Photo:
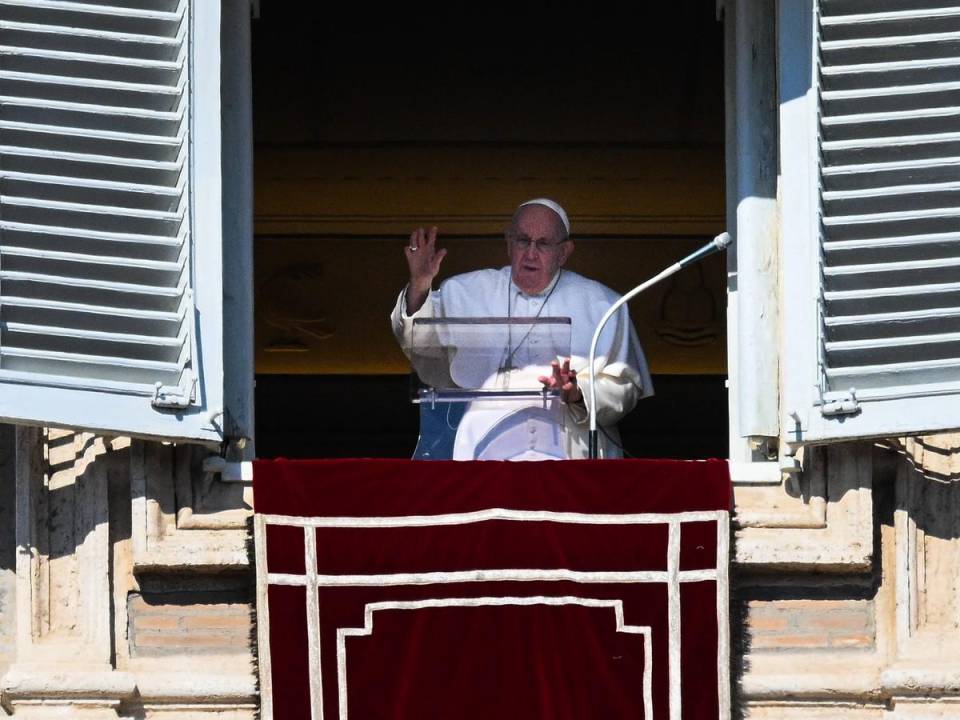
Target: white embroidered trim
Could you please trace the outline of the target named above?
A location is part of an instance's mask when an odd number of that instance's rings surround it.
[[[269,584],[306,587],[310,666],[317,669],[310,677],[312,720],[323,720],[321,665],[319,646],[319,588],[329,586],[390,586],[485,582],[569,581],[579,583],[662,582],[667,584],[668,598],[670,719],[678,720],[681,716],[680,582],[717,581],[718,661],[718,697],[721,720],[730,719],[728,585],[727,557],[729,552],[728,513],[724,511],[646,514],[596,514],[543,511],[523,511],[492,508],[474,512],[432,515],[385,517],[330,517],[312,518],[278,515],[257,515],[255,521],[261,685],[263,696],[261,711],[265,720],[273,720],[271,663],[269,649],[269,615],[267,588]],[[321,575],[317,573],[316,535],[311,529],[321,527],[421,527],[472,524],[491,520],[580,524],[639,525],[664,524],[668,526],[667,571],[639,571],[607,572],[530,569],[504,569],[370,575]],[[306,575],[266,572],[266,528],[268,524],[303,527]],[[717,565],[715,569],[680,571],[680,530],[682,523],[712,521],[717,523]],[[410,602],[460,604],[463,597]],[[483,600],[531,600],[540,598],[479,598]],[[374,603],[367,607],[379,609],[398,603]],[[585,598],[572,598],[594,603],[615,602]],[[346,635],[363,634],[360,628]],[[645,704],[648,690],[644,685]],[[338,629],[338,664],[340,636]]]
[[[267,572],[266,541],[266,522],[263,516],[254,514],[254,521],[257,606],[257,625],[258,659],[260,680],[261,714],[265,720],[273,720],[272,687],[272,667],[269,649],[270,631],[269,613],[267,607],[269,576]]]
[[[680,523],[670,522],[669,527],[667,558],[667,574],[669,645],[669,702],[670,720],[682,720],[681,709],[681,646],[680,637],[681,609],[679,575],[680,553]]]
[[[444,598],[409,601],[392,601],[369,603],[364,606],[364,626],[360,628],[338,628],[337,633],[337,661],[339,704],[339,720],[348,720],[348,701],[346,667],[346,637],[372,636],[374,624],[374,613],[378,611],[395,610],[417,610],[427,608],[456,607],[521,606],[546,605],[551,606],[577,605],[587,607],[614,609],[616,631],[641,635],[643,639],[644,656],[643,679],[643,717],[653,718],[652,681],[652,668],[653,660],[651,627],[645,626],[625,625],[622,600],[611,600],[565,596],[554,597],[548,596],[514,597],[500,597]]]
[[[565,512],[514,510],[498,508],[492,508],[473,512],[431,515],[373,517],[304,517],[277,515],[263,515],[267,524],[304,527],[345,527],[366,528],[419,527],[459,525],[498,520],[537,522],[549,521],[567,524],[595,524],[628,525],[667,524],[674,522],[698,522],[723,520],[728,514],[724,511],[709,511],[674,513],[606,514],[596,514]]]
[[[314,581],[318,587],[357,587],[422,585],[459,583],[555,581],[566,581],[585,584],[622,583],[662,583],[670,581],[670,574],[664,571],[578,571],[560,568],[551,570],[543,569],[493,569],[369,575],[316,575]],[[678,571],[677,580],[682,583],[712,581],[717,579],[716,569]],[[268,573],[268,582],[273,585],[296,586],[307,586],[307,579],[304,575],[281,573]]]
[[[717,521],[716,562],[716,590],[717,594],[716,605],[718,636],[718,654],[717,663],[719,720],[731,720],[730,661],[729,592],[729,565],[726,561],[729,557],[730,529],[726,512],[722,512],[722,520]]]
[[[317,590],[317,565],[316,536],[314,532],[305,531],[304,538],[306,575],[305,580],[306,586],[314,589],[306,592],[306,614],[308,639],[309,667],[315,668],[315,672],[310,673],[310,683],[311,713],[313,720],[323,720],[323,697],[320,646],[319,594]]]

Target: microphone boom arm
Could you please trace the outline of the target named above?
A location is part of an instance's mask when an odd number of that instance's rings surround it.
[[[588,457],[595,460],[598,456],[598,446],[595,357],[597,345],[602,331],[606,324],[619,308],[644,291],[687,266],[703,259],[711,254],[725,250],[732,240],[728,232],[724,232],[717,236],[712,241],[633,289],[616,301],[603,315],[596,328],[591,341],[588,362],[589,390],[589,426]]]

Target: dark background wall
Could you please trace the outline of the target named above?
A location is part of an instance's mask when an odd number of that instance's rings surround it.
[[[258,457],[410,457],[416,445],[419,425],[418,409],[410,403],[408,376],[324,376],[264,375],[257,378],[256,394],[257,416],[256,437]],[[625,449],[635,457],[702,458],[727,456],[727,403],[723,378],[718,376],[654,376],[655,395],[640,402],[637,409],[621,422],[620,429]]]

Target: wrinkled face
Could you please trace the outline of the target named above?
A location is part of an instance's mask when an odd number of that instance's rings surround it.
[[[555,274],[573,252],[573,241],[565,238],[564,227],[559,217],[549,208],[539,205],[527,205],[518,212],[506,233],[507,247],[511,265],[513,282],[526,294],[537,294],[547,287]]]

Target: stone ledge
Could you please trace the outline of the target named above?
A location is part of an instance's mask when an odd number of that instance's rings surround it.
[[[198,672],[180,673],[147,672],[137,675],[137,686],[143,705],[176,704],[205,705],[227,705],[234,707],[239,704],[249,704],[258,702],[255,679],[251,671],[244,673],[219,674]]]
[[[800,652],[783,653],[767,662],[756,655],[749,656],[752,664],[768,665],[746,672],[741,681],[741,694],[746,701],[768,701],[811,700],[869,702],[896,702],[899,698],[909,703],[918,700],[960,703],[960,665],[955,660],[945,661],[943,666],[932,667],[936,659],[928,658],[925,666],[902,663],[882,668],[877,656],[872,653],[853,659],[849,654]]]
[[[748,528],[738,532],[735,545],[736,555],[733,561],[738,566],[748,569],[761,568],[765,571],[802,572],[812,571],[846,573],[871,571],[873,561],[873,548],[871,544],[837,537],[825,530]]]
[[[796,699],[838,701],[848,700],[865,701],[876,701],[884,699],[880,679],[882,669],[880,660],[875,653],[852,651],[804,651],[749,655],[747,660],[752,669],[743,675],[740,685],[742,697],[749,701],[758,700],[771,701]]]
[[[256,720],[259,706],[255,703],[240,705],[223,705],[209,704],[205,705],[191,704],[173,704],[169,705],[145,703],[141,707],[144,713],[135,717],[145,717],[154,720],[165,718],[172,720]]]
[[[71,670],[51,670],[49,666],[38,666],[14,665],[0,681],[5,702],[23,699],[37,700],[44,699],[127,699],[135,694],[137,686],[133,674],[121,671],[109,670],[88,672]]]
[[[819,671],[808,673],[773,673],[769,674],[749,673],[741,681],[741,693],[746,700],[801,699],[839,700],[848,699],[861,701],[866,700],[880,700],[885,697],[880,687],[879,674],[860,671],[837,672],[833,671],[826,672]],[[816,666],[816,658],[811,654],[811,664]]]
[[[927,696],[931,697],[950,696],[960,696],[960,667],[955,660],[944,663],[946,667],[941,666],[933,667],[935,660],[931,659],[925,666],[895,665],[881,672],[880,680],[884,691],[891,696]]]
[[[4,708],[19,715],[21,709],[31,713],[46,709],[70,707],[89,713],[97,711],[115,713],[119,707],[131,703],[154,709],[218,712],[254,710],[258,703],[255,679],[251,670],[228,673],[180,672],[152,672],[145,668],[140,672],[105,671],[88,672],[21,666],[11,670],[2,680]]]

